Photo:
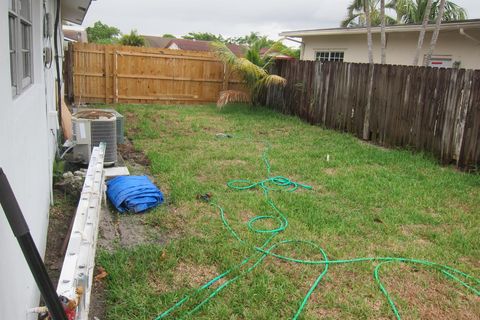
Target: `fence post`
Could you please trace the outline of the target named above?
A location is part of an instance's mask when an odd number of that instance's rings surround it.
[[[118,102],[118,53],[115,49],[114,54],[114,63],[113,68],[114,66],[113,79],[113,89],[114,103],[117,104]]]
[[[370,63],[369,68],[369,87],[367,99],[367,104],[365,110],[364,122],[363,133],[363,138],[364,140],[368,140],[370,135],[370,113],[373,90],[374,76],[374,71],[375,65]]]
[[[104,68],[105,86],[105,102],[107,105],[108,101],[108,55],[107,46],[105,46],[103,47],[104,51]]]
[[[223,85],[222,90],[224,91],[228,90],[229,84],[229,69],[226,63],[224,63],[223,74]]]
[[[464,89],[462,94],[462,98],[459,104],[459,108],[457,113],[456,118],[453,124],[453,143],[454,147],[453,154],[453,159],[456,160],[457,166],[459,165],[465,131],[468,112],[473,103],[473,97],[471,96],[473,80],[473,70],[466,70],[464,78]]]

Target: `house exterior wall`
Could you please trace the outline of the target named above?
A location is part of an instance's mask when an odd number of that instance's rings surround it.
[[[32,43],[33,65],[33,83],[18,96],[12,97],[10,78],[10,69],[8,13],[8,0],[1,0],[0,5],[0,61],[2,61],[0,76],[0,164],[8,178],[28,224],[33,238],[42,257],[45,253],[52,175],[52,165],[56,148],[56,133],[58,126],[55,109],[55,64],[53,63],[50,69],[44,68],[42,51],[44,46],[53,46],[53,35],[51,40],[43,39],[43,1],[32,0]],[[2,255],[0,266],[0,319],[36,319],[36,315],[27,315],[27,309],[38,306],[40,294],[17,242],[0,206],[0,251]],[[47,9],[54,17],[55,9],[53,0],[46,0]]]
[[[315,51],[344,51],[344,62],[368,63],[368,57],[367,38],[366,34],[352,34],[350,35],[339,35],[305,36],[302,40],[305,44],[302,54],[302,60],[315,60]],[[459,31],[440,31],[439,38],[433,55],[451,55],[454,62],[460,60],[460,67],[470,69],[480,69],[480,44],[460,34]],[[412,64],[418,40],[418,32],[397,32],[387,34],[387,64],[393,64],[408,65]],[[380,34],[373,34],[374,58],[374,63],[380,63]],[[420,60],[421,64],[423,55],[427,53],[429,46],[432,32],[427,32],[425,38],[424,44]],[[470,35],[480,40],[480,30],[476,29],[464,30]]]

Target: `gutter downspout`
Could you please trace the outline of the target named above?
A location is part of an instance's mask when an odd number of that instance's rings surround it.
[[[54,41],[55,61],[57,80],[56,85],[57,83],[57,105],[58,117],[59,127],[62,128],[62,85],[61,81],[62,81],[60,70],[59,51],[59,43],[58,45],[59,38],[59,34],[60,12],[61,0],[56,0],[56,8],[54,28]]]
[[[302,46],[299,47],[301,48],[300,59],[301,60],[303,60],[304,56],[305,47],[305,43],[303,41],[297,40],[293,38],[289,37],[283,37],[279,39],[279,41],[286,40],[287,40],[298,43]]]
[[[480,40],[477,39],[470,35],[465,32],[463,28],[460,28],[459,31],[460,34],[473,41],[477,43],[478,44],[480,44]]]

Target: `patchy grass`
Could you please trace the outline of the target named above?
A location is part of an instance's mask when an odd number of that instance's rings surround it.
[[[267,141],[273,146],[269,154],[273,175],[282,175],[314,187],[312,191],[304,190],[292,193],[276,192],[270,196],[289,219],[289,227],[275,239],[301,239],[314,241],[325,249],[330,259],[376,256],[411,257],[446,264],[479,277],[480,271],[480,177],[440,166],[428,156],[397,150],[387,150],[363,143],[351,136],[304,124],[299,120],[262,109],[254,109],[241,105],[228,106],[220,112],[213,106],[180,106],[176,107],[125,105],[117,107],[126,116],[127,132],[137,148],[145,152],[151,163],[151,172],[166,195],[168,204],[147,214],[146,223],[159,233],[173,233],[172,241],[163,246],[151,244],[100,253],[99,262],[108,272],[107,286],[108,296],[107,319],[153,319],[187,293],[251,255],[254,251],[235,240],[223,225],[216,209],[197,200],[197,194],[210,193],[225,210],[232,227],[250,244],[262,245],[266,237],[250,233],[245,223],[254,216],[264,214],[268,208],[260,191],[233,191],[225,183],[232,179],[263,180],[267,174],[260,157]],[[286,263],[269,257],[252,272],[230,285],[191,318],[200,319],[288,319],[293,316],[310,285],[322,271],[322,267]],[[429,318],[480,319],[480,299],[438,274],[393,263],[382,270],[383,281],[395,300],[404,319]],[[340,319],[393,318],[388,304],[374,282],[372,275],[375,263],[333,266],[313,295],[301,319]],[[278,251],[306,258],[319,257],[309,249],[289,247]],[[212,291],[190,301],[170,318],[180,317]],[[217,139],[215,133],[232,133],[233,139]]]

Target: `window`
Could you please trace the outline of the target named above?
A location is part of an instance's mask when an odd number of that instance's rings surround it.
[[[8,14],[9,28],[10,67],[12,94],[15,96],[21,94],[26,87],[32,83],[32,63],[33,59],[32,54],[32,33],[31,10],[31,0],[9,0],[9,10]]]
[[[344,52],[338,51],[318,51],[315,53],[315,57],[317,61],[322,61],[320,62],[329,61],[336,61],[343,62],[344,60]]]

